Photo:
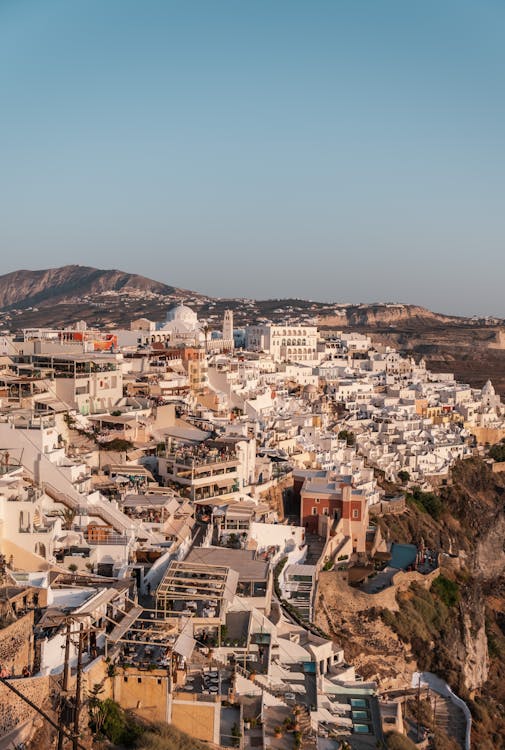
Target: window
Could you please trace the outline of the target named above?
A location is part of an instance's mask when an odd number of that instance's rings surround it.
[[[316,498],[315,501],[316,503],[320,503],[320,499],[318,498]]]
[[[359,510],[357,509],[353,509],[352,514],[353,519],[359,519]]]
[[[323,515],[328,516],[328,508],[324,508],[323,511]]]
[[[317,507],[313,507],[312,510],[312,515],[317,515]]]
[[[137,680],[139,684],[142,683],[142,678],[138,677],[140,678],[137,678]]]

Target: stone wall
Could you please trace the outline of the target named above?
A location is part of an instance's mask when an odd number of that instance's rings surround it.
[[[389,514],[402,513],[406,507],[405,497],[401,496],[390,500],[384,500],[374,504],[369,507],[370,516],[375,516]]]
[[[9,732],[22,722],[33,719],[39,714],[11,691],[3,684],[0,683],[0,738]],[[18,678],[10,681],[19,691],[39,707],[42,707],[49,695],[49,677],[45,677]]]
[[[374,593],[367,593],[347,585],[347,573],[338,571],[320,572],[318,594],[328,595],[328,586],[332,590],[331,581],[335,581],[334,595],[343,585],[346,589],[348,599],[354,601],[353,610],[359,611],[374,607],[386,608],[392,611],[398,611],[399,607],[396,597],[397,592],[407,590],[414,582],[427,589],[431,589],[432,581],[440,575],[440,567],[425,576],[417,571],[399,571],[392,577],[390,585],[381,591]]]
[[[24,666],[33,665],[33,610],[29,613],[4,628],[0,630],[0,665],[5,668],[13,675],[20,675]]]

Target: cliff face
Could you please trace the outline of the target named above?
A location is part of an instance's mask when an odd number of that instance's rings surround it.
[[[484,603],[481,599],[474,603],[473,607],[462,613],[461,647],[458,654],[458,660],[462,665],[462,679],[467,691],[472,692],[481,688],[487,681],[489,674],[489,658],[485,616],[485,608]]]
[[[404,304],[380,303],[376,304],[354,305],[338,308],[331,315],[322,315],[317,319],[320,326],[364,327],[391,326],[405,323],[424,324],[442,324],[448,322],[461,321],[465,319],[438,314],[420,306]]]
[[[489,676],[490,663],[486,625],[486,607],[481,587],[473,580],[461,587],[461,599],[439,635],[430,658],[430,669],[441,674],[458,693],[468,696],[483,688]]]
[[[475,573],[478,577],[487,580],[492,580],[501,576],[505,573],[505,551],[504,547],[505,533],[505,514],[501,512],[495,516],[493,524],[489,530],[476,543],[473,561]]]
[[[79,297],[106,291],[126,291],[130,290],[149,291],[161,294],[170,294],[177,290],[173,287],[135,274],[131,274],[116,270],[105,270],[75,265],[69,265],[58,268],[35,271],[21,270],[0,276],[0,308],[33,306],[50,301],[56,301],[69,297]]]
[[[409,504],[407,512],[399,516],[385,516],[379,520],[383,534],[395,541],[421,543],[443,550],[441,574],[428,588],[414,584],[406,591],[397,593],[394,607],[383,598],[365,595],[335,581],[332,573],[321,573],[317,615],[320,626],[334,633],[346,650],[346,655],[366,678],[376,678],[386,687],[406,687],[414,669],[434,672],[447,681],[467,702],[473,714],[473,746],[486,750],[505,747],[505,474],[494,474],[482,459],[472,459],[455,465],[452,486],[443,489],[441,495],[444,511],[437,521],[417,506]],[[354,611],[358,603],[360,611]]]

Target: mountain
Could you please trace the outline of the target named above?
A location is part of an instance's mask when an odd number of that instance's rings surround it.
[[[69,265],[58,268],[35,271],[21,270],[0,276],[0,326],[3,330],[16,331],[32,327],[63,327],[81,321],[100,328],[128,327],[132,320],[143,316],[155,321],[164,320],[168,309],[183,300],[214,330],[220,330],[225,309],[233,309],[236,328],[241,328],[248,324],[269,320],[278,323],[315,320],[323,333],[347,328],[372,335],[374,342],[395,347],[402,353],[424,358],[431,370],[456,373],[457,379],[479,388],[490,377],[498,392],[505,397],[505,321],[497,319],[479,319],[442,315],[416,305],[393,303],[346,304],[293,298],[260,300],[233,298],[215,298],[175,287],[138,275],[116,270],[102,270],[86,266]]]
[[[164,295],[171,295],[180,291],[174,287],[138,275],[115,270],[101,270],[90,267],[75,265],[67,265],[62,267],[37,271],[19,270],[0,276],[0,309],[21,308],[48,303],[61,302],[62,300],[80,298],[109,291],[124,292],[144,291]]]

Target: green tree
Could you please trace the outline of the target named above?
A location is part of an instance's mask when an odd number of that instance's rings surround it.
[[[347,430],[343,429],[345,430],[341,430],[338,434],[338,438],[346,441],[347,445],[351,447],[355,445],[356,441],[355,434],[351,431]]]

